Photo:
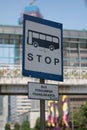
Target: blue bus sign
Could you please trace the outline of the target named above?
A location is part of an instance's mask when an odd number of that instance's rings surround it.
[[[23,29],[23,51],[22,68],[23,76],[29,76],[37,78],[52,80],[59,81],[63,81],[63,42],[63,37],[62,24],[47,20],[31,16],[24,14]]]

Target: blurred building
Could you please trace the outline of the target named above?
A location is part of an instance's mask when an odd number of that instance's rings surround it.
[[[4,127],[6,123],[8,120],[8,110],[9,112],[8,107],[8,96],[1,96],[0,94],[0,130],[4,130]]]
[[[10,121],[12,122],[16,122],[14,121],[19,122],[20,122],[18,116],[19,115],[20,115],[27,112],[31,109],[31,100],[28,99],[28,96],[10,96]]]
[[[17,82],[20,84],[21,82],[25,83],[30,80],[28,77],[28,79],[22,76],[22,67],[21,69],[22,61],[22,26],[6,26],[0,25],[0,84],[9,84],[7,83],[13,84]],[[82,31],[74,30],[63,30],[63,52],[64,60],[64,79],[68,80],[69,81],[70,79],[70,84],[73,84],[74,79],[75,80],[81,83],[87,81],[87,31],[83,30]],[[37,108],[39,111],[39,101],[34,101],[28,100],[26,96],[15,96],[8,99],[7,96],[0,96],[0,104],[0,122],[5,122],[10,119],[10,120],[15,121],[18,117],[18,115],[23,114],[23,113],[31,110],[31,109],[35,110]],[[71,95],[70,98],[70,103],[73,108],[76,109],[81,107],[86,100],[87,102],[87,95],[82,95],[76,96]],[[3,104],[7,104],[8,102],[8,106]],[[7,118],[7,114],[9,117],[11,118]],[[39,79],[35,79],[36,81]],[[33,81],[35,80],[33,79],[32,79]],[[3,123],[1,123],[2,126]]]

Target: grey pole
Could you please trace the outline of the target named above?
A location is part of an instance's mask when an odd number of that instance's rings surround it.
[[[45,100],[40,100],[40,130],[45,130]],[[44,81],[43,79],[42,79],[40,79],[40,83],[42,83],[43,85]]]

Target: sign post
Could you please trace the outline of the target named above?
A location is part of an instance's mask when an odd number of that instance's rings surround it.
[[[45,100],[40,100],[40,130],[45,130]],[[45,83],[44,79],[40,79],[40,83]]]
[[[24,76],[29,76],[37,78],[40,78],[40,83],[44,84],[46,78],[48,80],[63,81],[63,51],[62,36],[62,25],[63,24],[54,22],[39,18],[31,16],[24,14],[23,19],[23,51],[22,68],[22,72]],[[40,102],[40,122],[41,130],[45,130],[45,99],[41,99]]]
[[[40,99],[40,122],[41,130],[45,130],[45,100],[58,100],[58,86],[56,85],[49,84],[45,84],[45,83],[44,79],[40,79],[40,83],[36,83],[30,82],[28,84],[29,98],[36,99]]]

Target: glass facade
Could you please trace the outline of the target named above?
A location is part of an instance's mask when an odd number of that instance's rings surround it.
[[[68,38],[64,39],[63,46],[64,61],[64,66],[70,66],[73,67],[71,66],[76,67],[87,67],[87,38],[86,40],[78,39],[66,39]]]
[[[8,34],[10,35],[2,34],[4,35],[0,35],[0,64],[4,64],[3,65],[7,64],[11,65],[9,64],[15,64],[16,65],[21,63],[21,59],[22,53],[21,55],[22,49],[22,35],[14,35]]]

